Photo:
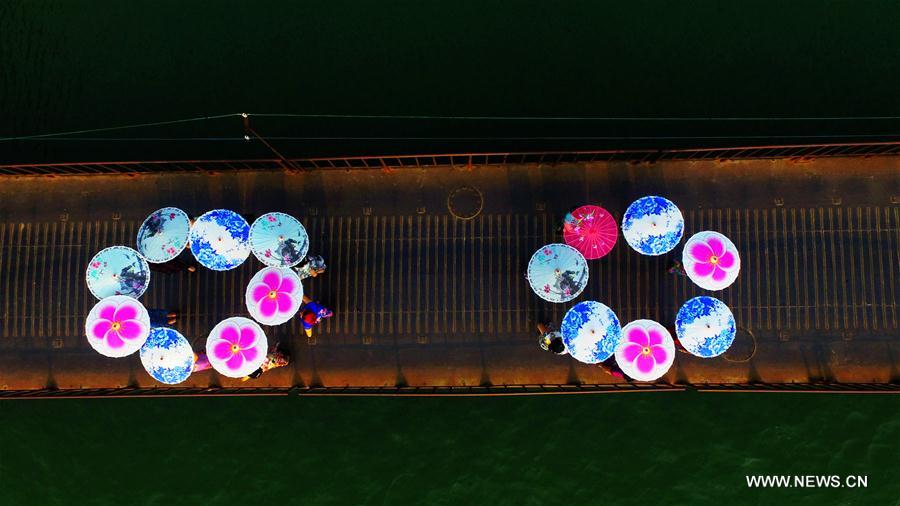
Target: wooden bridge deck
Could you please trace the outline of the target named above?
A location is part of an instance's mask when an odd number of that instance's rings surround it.
[[[128,176],[3,177],[0,198],[0,388],[15,389],[153,386],[136,356],[117,360],[95,355],[83,335],[84,317],[94,302],[82,278],[89,258],[103,247],[118,244],[133,245],[137,227],[150,211],[171,204],[197,214],[219,206],[254,215],[278,209],[299,217],[311,235],[311,253],[324,255],[329,267],[326,275],[309,281],[305,290],[336,311],[310,341],[293,321],[268,332],[270,337],[293,348],[295,367],[270,372],[254,383],[235,383],[208,372],[194,375],[188,385],[286,386],[295,385],[355,386],[604,383],[612,380],[596,368],[546,354],[537,347],[533,320],[546,317],[558,322],[571,304],[548,304],[533,295],[522,275],[529,256],[542,244],[562,240],[556,226],[567,209],[586,202],[598,202],[619,217],[632,199],[648,193],[666,195],[680,206],[686,218],[686,235],[711,228],[730,236],[742,253],[742,273],[735,284],[716,295],[732,308],[741,331],[731,353],[708,361],[680,355],[666,380],[697,383],[847,381],[896,382],[900,352],[897,305],[900,270],[900,157],[822,159],[799,165],[786,160],[663,162],[645,166],[614,162],[415,169],[319,171],[289,174],[278,171],[212,175],[175,173]],[[598,299],[613,308],[623,322],[648,317],[670,325],[680,304],[701,291],[688,280],[665,272],[674,255],[652,258],[636,255],[621,238],[609,257],[591,262],[590,285],[577,300]],[[244,314],[243,288],[260,265],[253,257],[237,271],[155,274],[142,301],[149,307],[176,307],[183,316],[176,327],[200,348],[213,324],[228,316]],[[463,186],[476,188],[483,197],[483,210],[472,220],[457,219],[448,211],[448,194]],[[756,356],[744,362],[756,340]]]

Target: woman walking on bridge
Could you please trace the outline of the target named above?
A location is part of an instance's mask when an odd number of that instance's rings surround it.
[[[301,319],[305,332],[308,337],[312,337],[312,330],[321,320],[333,316],[333,311],[327,308],[317,301],[314,301],[305,294],[303,298],[304,305],[301,312]]]

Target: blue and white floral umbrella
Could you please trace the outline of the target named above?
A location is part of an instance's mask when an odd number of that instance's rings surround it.
[[[194,353],[189,343],[185,337],[173,329],[166,327],[155,327],[151,329],[149,337],[140,350],[140,359],[145,370],[157,381],[167,384],[177,384],[183,382],[191,375],[194,364]]]
[[[575,298],[582,292],[588,282],[589,272],[586,259],[577,249],[565,244],[556,243],[543,246],[532,256],[528,264],[526,276],[533,290],[542,298],[550,302],[559,303],[566,302]]]
[[[730,309],[722,302],[715,298],[707,296],[700,296],[688,300],[679,310],[676,317],[676,332],[680,342],[688,352],[699,357],[706,358],[716,357],[724,353],[730,347],[734,340],[736,332],[736,326],[734,317]]]
[[[662,197],[654,196],[646,196],[637,200],[630,205],[623,216],[622,225],[623,235],[630,246],[641,254],[655,256],[664,254],[675,248],[682,238],[684,231],[684,219],[678,207],[672,202]]]
[[[278,212],[272,212],[261,216],[251,225],[249,238],[252,252],[260,261],[269,266],[285,268],[294,266],[301,262],[306,255],[309,247],[309,238],[307,232],[299,220],[287,214]]]
[[[147,262],[136,250],[123,246],[113,246],[102,250],[93,257],[88,266],[86,273],[86,280],[88,288],[96,298],[101,299],[116,295],[124,295],[137,299],[146,291],[150,280],[150,271]]]
[[[198,218],[191,227],[190,236],[190,243],[191,251],[200,264],[212,270],[219,271],[231,270],[241,265],[248,257],[250,253],[249,238],[250,227],[246,220],[236,212],[221,209],[207,212]]]
[[[190,220],[188,215],[180,209],[172,207],[165,207],[154,212],[144,221],[138,232],[136,244],[138,250],[149,263],[164,263],[177,257],[187,245],[190,229]]]
[[[575,305],[565,314],[560,328],[565,346],[570,355],[581,362],[592,364],[602,362],[614,354],[622,336],[622,329],[618,318],[610,308],[600,302],[592,301],[585,301]]]

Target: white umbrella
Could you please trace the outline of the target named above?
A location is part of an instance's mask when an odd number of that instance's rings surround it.
[[[621,327],[618,318],[610,308],[600,302],[592,301],[585,301],[575,305],[565,314],[560,328],[565,346],[571,356],[582,362],[592,364],[601,362],[613,355],[621,339]]]
[[[278,212],[271,212],[261,216],[251,224],[249,239],[253,254],[264,264],[275,267],[291,267],[301,262],[306,255],[309,247],[309,238],[307,232],[299,220],[287,214]]]
[[[191,251],[200,264],[212,270],[219,271],[231,270],[241,265],[250,256],[249,235],[250,226],[244,218],[234,211],[220,209],[207,212],[201,216],[194,222],[189,235]]]
[[[664,375],[673,364],[675,355],[675,348],[672,336],[661,324],[652,320],[641,319],[630,322],[622,330],[623,337],[615,352],[616,362],[625,374],[640,381],[653,381]]]
[[[675,248],[683,236],[684,222],[682,214],[676,205],[669,200],[658,196],[647,196],[634,201],[627,209],[623,216],[622,225],[623,235],[630,246],[641,254],[655,256],[664,254]]]
[[[737,248],[729,238],[720,233],[712,231],[704,231],[693,235],[686,243],[682,255],[684,268],[689,278],[700,287],[709,290],[721,290],[729,286],[737,279],[740,269],[740,257]]]
[[[255,322],[249,319],[241,317],[233,317],[222,321],[213,328],[208,337],[206,345],[207,355],[210,363],[215,370],[227,377],[240,378],[248,375],[260,367],[265,360],[268,349],[267,339],[261,327]]]
[[[544,245],[534,253],[528,264],[526,276],[533,291],[543,299],[555,303],[567,302],[577,297],[587,285],[589,274],[587,262],[583,254],[571,246],[560,243]]]
[[[172,207],[165,207],[154,212],[144,221],[139,230],[136,241],[137,249],[149,263],[163,263],[174,259],[184,250],[188,243],[190,228],[190,218],[183,210]]]
[[[716,357],[724,353],[733,343],[736,333],[736,326],[734,317],[730,309],[720,300],[707,296],[700,296],[688,300],[679,310],[676,317],[676,331],[679,341],[688,352],[699,357],[706,358]]]
[[[140,350],[141,363],[150,376],[160,382],[167,384],[177,384],[187,380],[193,371],[194,361],[194,353],[190,344],[184,336],[175,330],[167,327],[155,327],[151,329],[149,337]]]
[[[85,330],[89,344],[98,352],[105,356],[116,358],[127,356],[139,350],[146,340],[150,331],[150,320],[148,312],[142,304],[131,297],[119,295],[105,298],[93,306],[86,319]]]
[[[245,295],[246,306],[251,316],[260,323],[266,325],[279,325],[288,321],[296,314],[303,302],[303,288],[298,274],[289,268],[281,269],[273,267],[268,267],[259,271],[249,282]]]

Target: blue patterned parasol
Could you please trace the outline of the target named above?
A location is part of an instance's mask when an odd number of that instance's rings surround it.
[[[149,337],[140,350],[140,359],[145,370],[157,381],[167,384],[177,384],[186,380],[192,373],[194,362],[194,353],[187,339],[177,331],[166,327],[155,327],[151,329]]]
[[[250,226],[244,218],[237,213],[229,210],[214,210],[206,213],[197,219],[191,228],[190,237],[191,251],[200,264],[212,270],[219,271],[231,270],[241,265],[250,254],[249,237]]]
[[[532,256],[528,264],[526,276],[533,290],[542,298],[550,302],[559,303],[570,301],[579,295],[587,285],[589,274],[586,258],[577,250],[567,244],[555,243],[543,246]]]
[[[734,317],[730,309],[722,302],[715,298],[707,296],[700,296],[688,300],[679,310],[676,317],[676,332],[680,342],[688,352],[699,357],[706,358],[716,357],[724,353],[733,343],[736,333],[736,326]]]
[[[681,212],[674,203],[662,197],[654,196],[646,196],[637,200],[630,205],[623,216],[622,225],[623,235],[630,246],[641,254],[655,256],[664,254],[675,248],[682,238],[684,230],[684,220]]]
[[[123,246],[113,246],[102,250],[93,257],[88,266],[86,273],[86,281],[89,289],[96,298],[101,299],[116,295],[125,295],[137,299],[146,291],[150,280],[150,271],[147,263],[136,250]]]
[[[307,232],[299,220],[287,214],[278,212],[273,212],[262,215],[251,224],[249,240],[252,252],[260,261],[269,266],[286,268],[294,266],[301,262],[306,255],[309,247],[309,238]]]
[[[622,336],[622,331],[620,323],[614,312],[604,304],[594,301],[584,301],[573,306],[565,315],[560,328],[565,346],[571,356],[581,362],[592,364],[602,362],[614,354]]]
[[[136,244],[138,250],[149,263],[163,263],[176,258],[187,245],[190,228],[190,219],[184,211],[173,207],[166,207],[153,212],[143,223],[138,232]]]

